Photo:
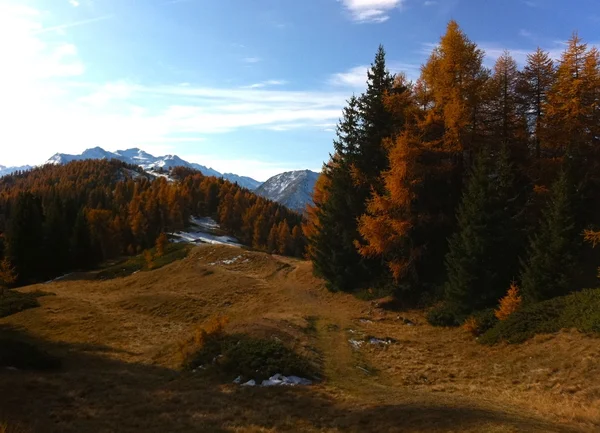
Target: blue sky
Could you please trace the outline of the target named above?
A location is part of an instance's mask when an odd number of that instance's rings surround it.
[[[600,1],[591,0],[321,0],[0,0],[0,118],[0,165],[41,164],[55,152],[76,153],[96,145],[112,151],[136,146],[156,155],[173,154],[227,172],[248,175],[261,181],[281,171],[309,168],[318,171],[331,150],[335,124],[348,97],[363,90],[367,67],[381,42],[386,47],[390,68],[414,78],[450,19],[456,19],[471,38],[487,51],[489,66],[507,48],[520,63],[539,45],[558,57],[574,29],[590,44],[600,43]]]

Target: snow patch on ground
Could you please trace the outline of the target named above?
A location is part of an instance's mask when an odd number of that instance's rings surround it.
[[[312,385],[312,381],[308,379],[303,378],[296,376],[284,376],[281,374],[275,374],[267,380],[263,380],[260,386],[262,387],[283,386],[305,386]],[[232,382],[236,384],[241,384],[241,386],[256,386],[256,380],[250,380],[244,383],[241,383],[241,377],[238,377]]]
[[[238,247],[242,246],[237,239],[231,236],[219,234],[220,230],[219,224],[215,222],[212,218],[206,217],[203,218],[191,217],[191,227],[186,231],[182,231],[170,234],[173,238],[174,242],[201,243],[228,245]]]

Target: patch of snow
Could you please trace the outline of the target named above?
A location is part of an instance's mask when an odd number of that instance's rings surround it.
[[[246,382],[241,385],[242,386],[256,386],[256,384],[255,380],[250,380]]]
[[[264,380],[260,386],[266,387],[277,386],[294,386],[301,385],[305,386],[312,385],[312,381],[307,379],[296,376],[284,376],[280,374],[276,374],[267,380]]]
[[[360,349],[360,348],[364,342],[360,340],[357,340],[352,339],[348,340],[350,344],[351,344],[353,348],[357,350]]]
[[[174,242],[202,243],[228,245],[238,247],[242,246],[237,239],[231,236],[214,234],[214,232],[220,229],[219,225],[210,217],[200,218],[192,217],[191,219],[192,227],[187,231],[182,231],[170,234],[175,238]]]
[[[48,284],[54,282],[60,281],[71,275],[73,273],[69,273],[65,274],[56,278],[45,282],[44,284]]]
[[[236,384],[240,384],[241,382],[241,376],[239,376],[235,379],[234,379],[233,383]]]

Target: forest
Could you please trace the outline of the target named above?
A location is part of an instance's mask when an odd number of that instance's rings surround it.
[[[305,243],[301,228],[301,216],[276,203],[258,196],[243,188],[219,178],[203,176],[200,172],[180,167],[173,168],[170,174],[177,182],[170,182],[164,177],[147,175],[141,168],[113,160],[87,160],[72,162],[63,166],[48,165],[31,170],[0,178],[0,286],[22,285],[46,280],[70,271],[90,269],[109,259],[138,254],[165,240],[166,234],[185,229],[189,223],[190,216],[211,216],[226,230],[241,240],[244,244],[259,250],[288,255],[302,256]]]
[[[433,325],[459,325],[490,309],[499,319],[522,307],[597,285],[598,251],[592,248],[600,239],[597,229],[600,222],[600,53],[574,33],[557,61],[541,48],[529,54],[522,69],[508,51],[499,56],[491,70],[484,65],[485,53],[463,32],[457,23],[452,20],[413,83],[403,74],[392,75],[387,69],[384,48],[380,47],[368,73],[367,89],[362,95],[349,97],[338,126],[334,149],[316,185],[313,206],[309,207],[303,228],[308,240],[307,252],[317,274],[324,278],[331,291],[393,293],[402,304],[431,307],[428,318]]]

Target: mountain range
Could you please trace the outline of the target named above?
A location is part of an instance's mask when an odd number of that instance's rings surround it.
[[[148,171],[159,169],[167,170],[173,167],[182,166],[198,170],[204,175],[209,176],[221,177],[231,182],[235,182],[239,185],[253,191],[264,197],[282,204],[291,209],[302,212],[308,203],[312,203],[312,192],[317,178],[319,174],[309,170],[301,170],[282,173],[272,177],[263,183],[246,176],[241,176],[231,173],[221,173],[211,168],[195,163],[191,163],[182,159],[176,155],[154,156],[138,148],[110,152],[96,146],[77,155],[61,153],[56,153],[43,164],[66,164],[72,161],[91,159],[116,159],[132,165],[137,165]],[[7,167],[0,165],[0,177],[17,171],[30,170],[32,166],[12,167]]]
[[[74,155],[59,153],[52,156],[45,164],[65,164],[71,161],[89,159],[117,159],[127,163],[140,166],[145,170],[159,169],[160,168],[167,170],[173,167],[180,166],[188,167],[198,170],[203,174],[207,176],[212,176],[221,177],[232,182],[236,182],[241,186],[254,191],[262,183],[249,177],[241,176],[229,173],[223,174],[211,168],[199,164],[187,162],[176,155],[168,155],[156,157],[138,148],[110,152],[98,147],[85,150],[82,154]]]

